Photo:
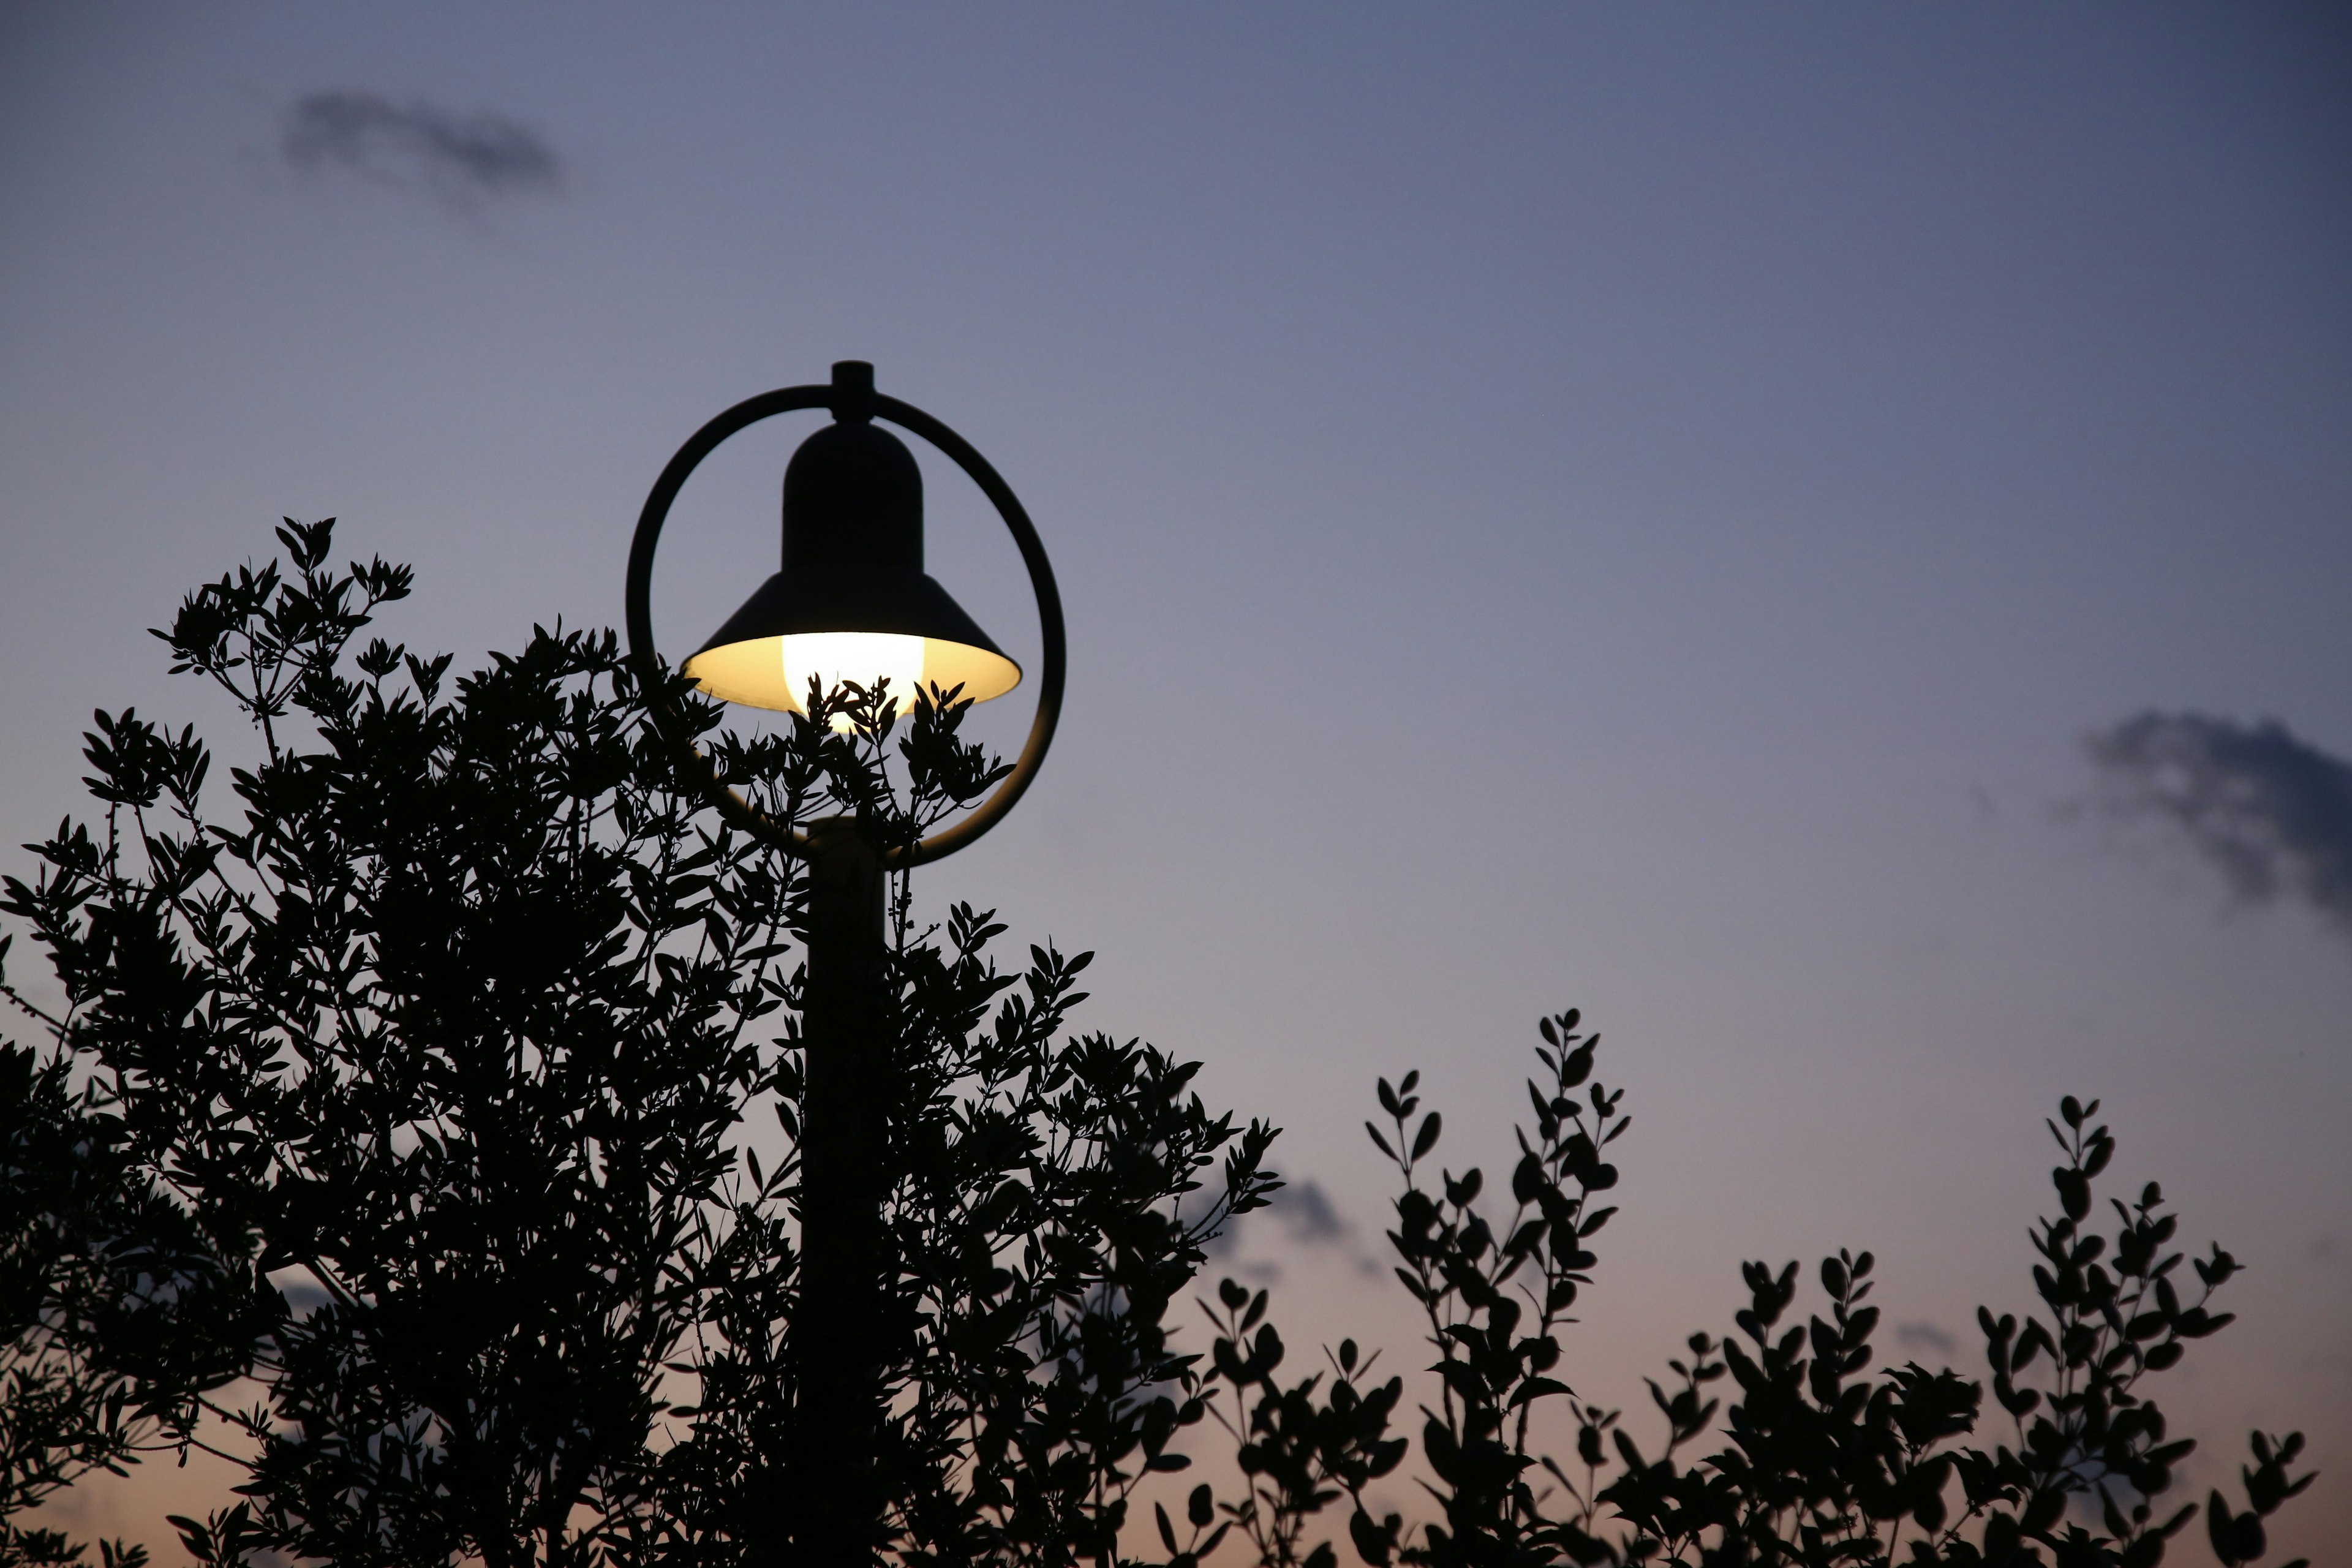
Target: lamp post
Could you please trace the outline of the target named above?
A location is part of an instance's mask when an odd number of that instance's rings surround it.
[[[725,439],[755,422],[790,411],[826,407],[835,418],[798,447],[783,477],[782,565],[682,667],[712,696],[761,709],[800,710],[810,683],[872,688],[885,676],[894,695],[936,684],[981,701],[1010,692],[1024,674],[923,568],[921,477],[911,452],[877,420],[908,429],[956,463],[991,500],[1022,551],[1037,604],[1044,651],[1035,717],[1019,760],[992,796],[963,819],[910,846],[877,847],[845,816],[794,828],[769,817],[728,787],[689,745],[679,715],[656,700],[654,716],[688,754],[689,773],[728,819],[808,866],[800,1310],[786,1331],[801,1402],[785,1497],[797,1562],[824,1568],[872,1562],[881,1502],[873,1482],[875,1427],[880,1414],[879,1317],[885,1119],[877,1069],[888,1048],[885,917],[887,872],[939,858],[971,843],[1003,816],[1033,781],[1059,721],[1066,644],[1058,593],[1041,542],[1017,497],[973,447],[936,418],[875,391],[870,363],[836,363],[830,384],[786,388],[741,402],[702,426],[670,460],[648,496],[632,544],[625,596],[630,654],[646,691],[661,692],[665,671],[653,638],[648,601],[655,549],[670,508],[688,475]]]

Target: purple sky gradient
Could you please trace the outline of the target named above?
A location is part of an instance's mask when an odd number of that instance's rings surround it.
[[[2252,1426],[2305,1428],[2326,1479],[2280,1531],[2280,1556],[2352,1537],[2352,941],[2293,901],[2240,909],[2196,856],[2095,816],[2083,736],[2148,710],[2279,721],[2339,759],[2352,748],[2352,31],[2322,5],[1392,7],[6,6],[0,8],[0,844],[80,811],[79,734],[100,705],[221,727],[223,712],[146,638],[193,582],[268,549],[277,518],[341,515],[346,545],[418,565],[389,635],[471,658],[547,621],[616,623],[628,531],[671,449],[719,408],[851,357],[976,441],[1027,501],[1069,605],[1072,679],[1061,739],[1037,789],[985,844],[923,876],[920,897],[998,905],[1019,936],[1099,949],[1088,1022],[1204,1058],[1208,1093],[1287,1126],[1282,1156],[1349,1229],[1245,1234],[1235,1258],[1284,1273],[1276,1310],[1296,1345],[1350,1331],[1419,1366],[1407,1320],[1356,1272],[1387,1192],[1360,1130],[1374,1075],[1423,1067],[1455,1163],[1502,1163],[1537,1014],[1582,1005],[1637,1121],[1570,1381],[1622,1405],[1691,1329],[1727,1327],[1743,1259],[1874,1247],[1889,1321],[1956,1337],[1967,1369],[1973,1306],[2027,1307],[2026,1226],[2050,1200],[2042,1117],[2062,1093],[2105,1096],[2124,1182],[2161,1176],[2194,1247],[2217,1237],[2247,1262],[2235,1328],[2189,1359],[2168,1402],[2213,1441],[2189,1468],[2199,1497]],[[654,609],[671,653],[688,651],[771,565],[776,475],[805,423],[728,446],[689,487],[667,532]],[[933,569],[1019,658],[1034,653],[1017,559],[975,494],[931,462]],[[345,157],[286,154],[288,115],[320,92],[385,105]],[[80,1527],[142,1530],[190,1482],[157,1469],[68,1506]],[[984,717],[1006,745],[1027,722],[1021,694]]]

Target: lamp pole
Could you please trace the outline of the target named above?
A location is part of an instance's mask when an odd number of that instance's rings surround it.
[[[882,1307],[880,1210],[888,1042],[885,928],[886,877],[882,858],[851,817],[831,817],[809,828],[806,977],[803,1002],[804,1079],[800,1153],[802,1256],[798,1321],[791,1326],[791,1346],[800,1396],[794,1485],[797,1560],[812,1568],[871,1563],[879,1500],[873,1483],[874,1442],[881,1394],[877,1322]]]
[[[1059,721],[1066,646],[1058,590],[1035,528],[1010,488],[971,445],[931,415],[876,392],[870,363],[836,363],[831,384],[790,387],[748,399],[707,423],[672,458],[646,499],[631,547],[625,592],[630,657],[655,721],[679,754],[683,777],[733,825],[807,866],[798,1300],[785,1345],[799,1398],[777,1501],[782,1512],[745,1530],[751,1561],[808,1568],[868,1568],[879,1545],[884,1501],[874,1475],[884,1390],[886,1151],[891,1096],[890,981],[886,930],[887,873],[940,858],[971,843],[1004,816],[1035,777]],[[1034,717],[1018,762],[992,795],[964,818],[912,845],[884,850],[848,816],[820,819],[801,829],[774,820],[722,784],[669,693],[672,678],[654,642],[648,599],[656,547],[671,506],[693,469],[730,435],[778,413],[829,408],[836,421],[803,443],[784,478],[783,565],[683,668],[709,695],[761,708],[797,708],[795,647],[919,644],[924,679],[982,700],[1011,689],[1022,672],[922,570],[921,482],[911,454],[874,423],[884,420],[917,436],[958,465],[994,505],[1023,554],[1038,610],[1043,654]]]

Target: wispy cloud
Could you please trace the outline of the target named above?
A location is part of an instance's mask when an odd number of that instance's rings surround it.
[[[289,165],[305,174],[340,174],[430,196],[460,210],[474,211],[486,201],[559,190],[564,169],[556,153],[532,130],[488,111],[463,116],[419,100],[400,106],[367,90],[333,90],[310,93],[296,100],[286,112],[280,146]]]
[[[1285,1252],[1310,1248],[1337,1248],[1352,1258],[1360,1269],[1377,1272],[1377,1267],[1356,1244],[1354,1227],[1340,1215],[1326,1190],[1316,1181],[1310,1179],[1289,1183],[1276,1194],[1265,1209],[1248,1216],[1248,1230],[1263,1242],[1263,1231],[1279,1229]],[[1206,1249],[1211,1258],[1230,1263],[1241,1250],[1242,1222],[1232,1222]],[[1235,1270],[1244,1276],[1268,1281],[1281,1278],[1280,1266],[1270,1258],[1238,1265]]]
[[[2352,935],[2352,764],[2304,741],[2274,721],[2248,723],[2202,715],[2147,712],[2089,737],[2085,745],[2103,783],[2101,805],[2115,816],[2158,821],[2176,831],[2220,872],[2233,897],[2247,905],[2301,900]]]
[[[1959,1348],[1959,1342],[1954,1335],[1936,1324],[1923,1321],[1898,1322],[1894,1332],[1898,1343],[1909,1349],[1928,1352],[1944,1358],[1953,1357]]]

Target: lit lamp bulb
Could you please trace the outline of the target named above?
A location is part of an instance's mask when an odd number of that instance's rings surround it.
[[[854,684],[870,695],[884,679],[888,682],[886,714],[912,707],[923,679],[925,641],[923,637],[890,633],[832,632],[789,635],[779,637],[782,676],[794,710],[803,712],[812,678],[827,696],[836,694],[845,684]],[[836,710],[830,720],[833,730],[847,734],[854,727],[848,714]]]

